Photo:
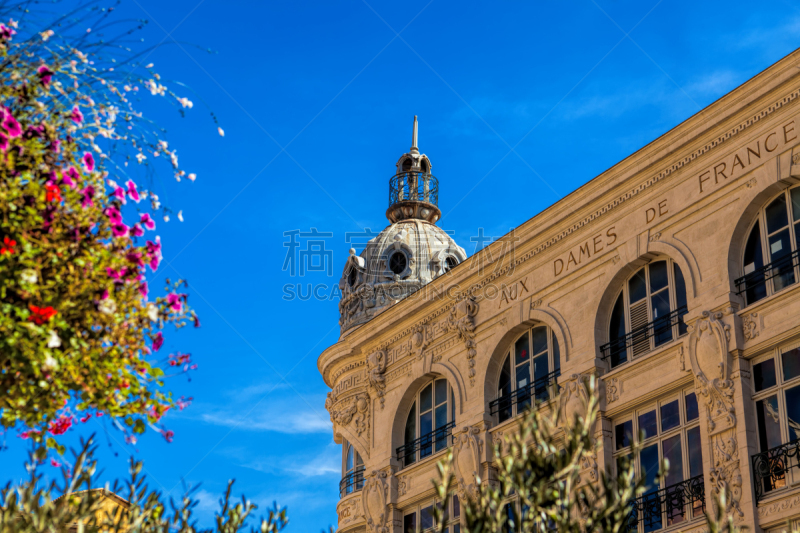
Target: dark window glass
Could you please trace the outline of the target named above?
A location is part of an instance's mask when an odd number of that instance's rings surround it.
[[[786,381],[790,380],[800,375],[800,348],[796,348],[782,353],[782,359],[783,379]],[[800,191],[800,188],[795,190]]]
[[[433,517],[433,506],[429,506],[420,510],[420,528],[423,530],[433,527],[434,520]]]
[[[394,252],[389,259],[389,267],[392,272],[396,274],[401,274],[406,268],[407,264],[407,260],[405,254],[401,252]]]
[[[460,503],[459,499],[457,495],[453,495],[452,498],[452,512],[453,518],[459,518],[460,516]]]
[[[800,386],[796,386],[785,391],[785,402],[787,414],[788,433],[789,441],[794,441],[800,438]]]
[[[433,430],[432,423],[433,413],[430,411],[420,415],[419,428],[420,437],[424,439],[420,444],[420,458],[429,456],[433,451],[431,438],[431,434]]]
[[[657,435],[658,431],[656,411],[654,410],[639,415],[638,420],[639,430],[642,434],[642,438],[645,439]]]
[[[689,459],[689,473],[690,477],[694,477],[703,474],[702,455],[702,445],[700,439],[700,428],[697,426],[687,431],[687,443]]]
[[[662,432],[665,432],[680,425],[680,417],[679,400],[676,399],[672,402],[661,405],[661,428]]]
[[[760,450],[764,452],[781,444],[780,425],[777,396],[774,395],[762,400],[757,401],[756,405]]]
[[[448,423],[447,410],[447,402],[436,407],[435,412],[435,426],[437,429],[447,424]]]
[[[506,358],[501,371],[498,394],[498,398],[504,398],[499,405],[499,417],[500,423],[512,417],[512,405],[509,396],[512,392],[511,375],[511,357],[510,355]]]
[[[647,492],[658,490],[658,486],[656,483],[656,478],[659,467],[658,443],[642,448],[640,455],[640,463],[642,471],[641,473],[645,481]]]
[[[612,310],[609,331],[610,349],[609,347],[611,364],[612,368],[627,361],[627,349],[625,345],[624,338],[626,334],[626,330],[624,312],[625,311],[624,304],[623,295],[621,292]]]
[[[753,366],[753,381],[756,393],[757,392],[771,387],[777,384],[776,378],[775,363],[774,359],[770,359]]]
[[[552,349],[553,355],[554,371],[560,371],[560,355],[558,343],[554,332],[551,336]]]
[[[764,264],[759,223],[757,222],[752,229],[745,246],[743,265],[743,272],[746,277],[745,282],[745,294],[748,305],[766,297],[766,289],[764,273],[760,269],[764,268]],[[741,286],[736,289],[741,290]]]
[[[696,394],[694,393],[690,393],[685,396],[685,402],[687,422],[697,419],[699,416],[699,412]]]
[[[404,533],[417,533],[416,520],[416,513],[412,513],[404,516],[403,525]]]
[[[645,269],[641,268],[629,281],[629,302],[632,304],[640,300],[646,296],[646,282]]]
[[[680,309],[687,306],[686,286],[684,278],[681,270],[677,264],[674,264],[675,295],[676,297],[676,309]],[[679,335],[684,335],[687,331],[687,327],[683,320],[682,316],[679,320]]]
[[[680,433],[672,437],[662,440],[662,450],[663,458],[669,460],[669,468],[665,480],[665,487],[670,486],[683,481],[683,458]]]
[[[457,264],[457,260],[452,256],[448,256],[446,259],[445,264],[445,272],[448,272],[454,268]]]
[[[622,449],[631,445],[632,441],[632,421],[627,421],[615,426],[615,432],[616,450]]]
[[[534,393],[538,401],[545,401],[548,397],[547,380],[546,378],[549,372],[548,356],[546,352],[543,354],[538,356],[533,359],[534,373]]]
[[[513,533],[516,531],[515,516],[514,503],[507,503],[504,508],[505,509],[506,521],[504,531],[508,533]]]
[[[790,191],[791,202],[792,206],[793,220],[796,221],[800,220],[800,188],[795,188]]]
[[[779,291],[795,282],[794,270],[791,253],[789,230],[788,228],[778,233],[773,235],[768,238],[768,244],[773,270],[773,274],[777,274],[773,278],[774,290]]]
[[[775,200],[765,209],[766,219],[767,233],[771,234],[788,225],[788,221],[786,207],[786,202],[782,194],[780,197]]]
[[[547,350],[547,328],[542,326],[533,328],[533,354],[537,355]]]
[[[411,406],[411,411],[407,419],[405,430],[405,439],[404,444],[408,445],[416,439],[416,416],[417,416],[415,403]],[[404,463],[406,466],[415,462],[415,453],[413,452],[407,451],[404,457]]]
[[[649,266],[650,282],[650,288],[652,294],[668,286],[668,276],[667,261],[658,261],[651,263]]]
[[[528,335],[526,332],[521,338],[516,341],[515,346],[515,364],[518,365],[523,362],[528,360],[529,353],[528,350],[529,348]]]
[[[424,388],[420,394],[420,412],[422,412],[430,410],[432,406],[432,385],[430,384]]]
[[[348,472],[353,469],[354,465],[354,451],[352,447],[348,445],[347,455],[346,460],[346,471]]]
[[[439,405],[447,401],[447,381],[443,379],[435,380],[435,405]]]

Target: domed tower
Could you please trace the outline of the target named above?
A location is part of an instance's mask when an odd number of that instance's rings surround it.
[[[445,231],[434,224],[442,217],[438,204],[438,181],[431,173],[432,166],[428,157],[420,153],[417,145],[418,123],[415,115],[411,150],[401,156],[396,165],[396,173],[390,179],[389,207],[386,212],[390,225],[368,242],[363,252],[357,256],[352,248],[339,285],[343,295],[340,304],[340,323],[342,336],[352,328],[368,321],[376,315],[414,292],[466,259],[466,253]]]

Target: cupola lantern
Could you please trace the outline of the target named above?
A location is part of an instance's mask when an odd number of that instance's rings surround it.
[[[396,173],[390,180],[390,190],[389,207],[386,212],[386,216],[391,223],[411,219],[418,219],[433,223],[437,222],[441,216],[441,212],[438,206],[438,181],[431,173],[431,164],[429,158],[424,154],[420,154],[418,147],[418,116],[414,116],[412,139],[412,145],[409,151],[401,156],[396,165]]]

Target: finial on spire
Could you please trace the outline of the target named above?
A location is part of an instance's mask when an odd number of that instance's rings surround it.
[[[414,117],[413,129],[412,140],[412,144],[410,152],[414,154],[418,154],[419,152],[417,144],[418,144],[418,122],[416,114]]]

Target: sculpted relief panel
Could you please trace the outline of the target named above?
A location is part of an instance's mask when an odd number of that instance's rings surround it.
[[[389,497],[391,474],[385,471],[373,471],[365,480],[362,490],[362,507],[367,525],[367,531],[374,533],[391,533],[390,509],[388,505],[389,501]]]
[[[729,307],[723,312],[714,312],[704,311],[701,318],[689,327],[688,348],[698,399],[703,404],[710,444],[712,463],[709,480],[714,494],[719,498],[725,490],[730,494],[726,511],[739,519],[744,516],[739,504],[742,494],[742,480],[736,431],[737,419],[734,404],[734,384],[730,377],[731,368],[728,347],[730,336],[730,327],[722,322],[722,317],[733,312]]]
[[[483,442],[479,435],[481,431],[477,428],[467,426],[453,436],[454,440],[453,461],[459,496],[462,501],[466,501],[465,498],[476,498],[478,488],[477,479],[480,475],[481,453],[483,449]]]

